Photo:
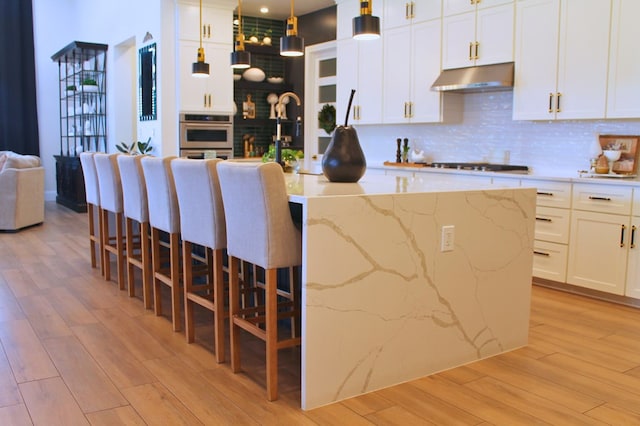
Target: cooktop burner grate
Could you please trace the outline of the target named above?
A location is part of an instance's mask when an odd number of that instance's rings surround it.
[[[458,162],[434,162],[431,167],[438,168],[442,168],[466,170],[488,171],[499,172],[503,171],[508,172],[521,172],[525,173],[529,171],[528,166],[504,164],[495,164],[483,162],[472,162],[468,163]]]

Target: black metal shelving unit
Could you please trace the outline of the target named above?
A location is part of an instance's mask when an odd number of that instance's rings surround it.
[[[102,44],[74,41],[54,54],[51,59],[59,64],[60,145],[59,155],[56,155],[57,202],[78,212],[86,212],[86,198],[82,170],[79,159],[79,153],[86,151],[107,152],[106,79],[106,54],[108,45]]]

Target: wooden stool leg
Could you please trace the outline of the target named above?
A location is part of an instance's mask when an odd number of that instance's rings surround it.
[[[127,257],[132,256],[133,246],[133,220],[127,217],[125,220],[125,244],[127,248]],[[128,291],[130,297],[135,297],[135,275],[134,264],[127,260],[126,264]]]
[[[192,243],[187,241],[183,241],[182,246],[183,254],[182,252],[183,260],[183,280],[184,298],[185,320],[185,335],[188,343],[192,343],[194,340],[194,321],[193,317],[194,313],[194,303],[188,299],[188,295],[192,290],[193,271],[191,254],[192,248]]]
[[[162,315],[161,287],[161,283],[156,277],[156,273],[159,273],[161,269],[160,246],[160,234],[158,229],[152,227],[152,261],[153,267],[152,282],[154,302],[154,311],[156,316]]]
[[[109,244],[109,236],[110,232],[109,227],[109,218],[108,211],[100,208],[100,213],[102,218],[103,228],[102,243],[101,250],[101,254],[104,270],[104,277],[108,282],[111,278],[111,272],[110,257],[107,248],[106,248]]]
[[[119,290],[125,290],[125,268],[124,264],[125,260],[125,240],[123,230],[123,213],[115,213],[116,227],[116,262]]]
[[[94,205],[90,203],[87,203],[88,222],[90,241],[90,250],[91,264],[92,268],[96,268],[97,264],[97,256],[96,252],[97,246],[95,236],[95,230],[94,209]]]
[[[215,309],[214,314],[214,342],[217,362],[221,363],[225,361],[225,347],[224,342],[225,338],[224,323],[225,316],[224,291],[223,254],[223,250],[218,249],[213,251],[211,258],[210,264],[212,264],[213,274],[213,289],[214,305]]]
[[[265,270],[266,298],[266,369],[267,397],[269,401],[277,400],[278,396],[278,344],[277,321],[277,268]]]
[[[229,305],[230,327],[230,342],[231,364],[231,370],[235,373],[239,372],[241,368],[239,343],[240,329],[234,324],[234,318],[237,314],[239,307],[239,290],[238,259],[232,256],[228,256],[229,278]]]
[[[170,234],[170,268],[172,311],[172,315],[173,331],[182,331],[181,321],[180,287],[180,247],[179,234],[175,233]]]
[[[143,268],[142,269],[143,298],[145,309],[152,309],[152,288],[153,270],[151,249],[150,236],[150,228],[148,222],[140,223],[140,233],[141,255]]]

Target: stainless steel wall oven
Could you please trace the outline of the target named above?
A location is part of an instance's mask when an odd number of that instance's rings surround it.
[[[233,158],[233,116],[227,115],[193,114],[183,113],[180,116],[180,140],[179,145],[181,157],[198,158],[207,158],[211,157],[226,158]]]

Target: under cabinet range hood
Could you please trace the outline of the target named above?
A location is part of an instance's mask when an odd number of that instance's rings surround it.
[[[431,87],[432,91],[467,92],[493,91],[506,90],[513,88],[514,72],[514,62],[469,67],[443,70]]]

